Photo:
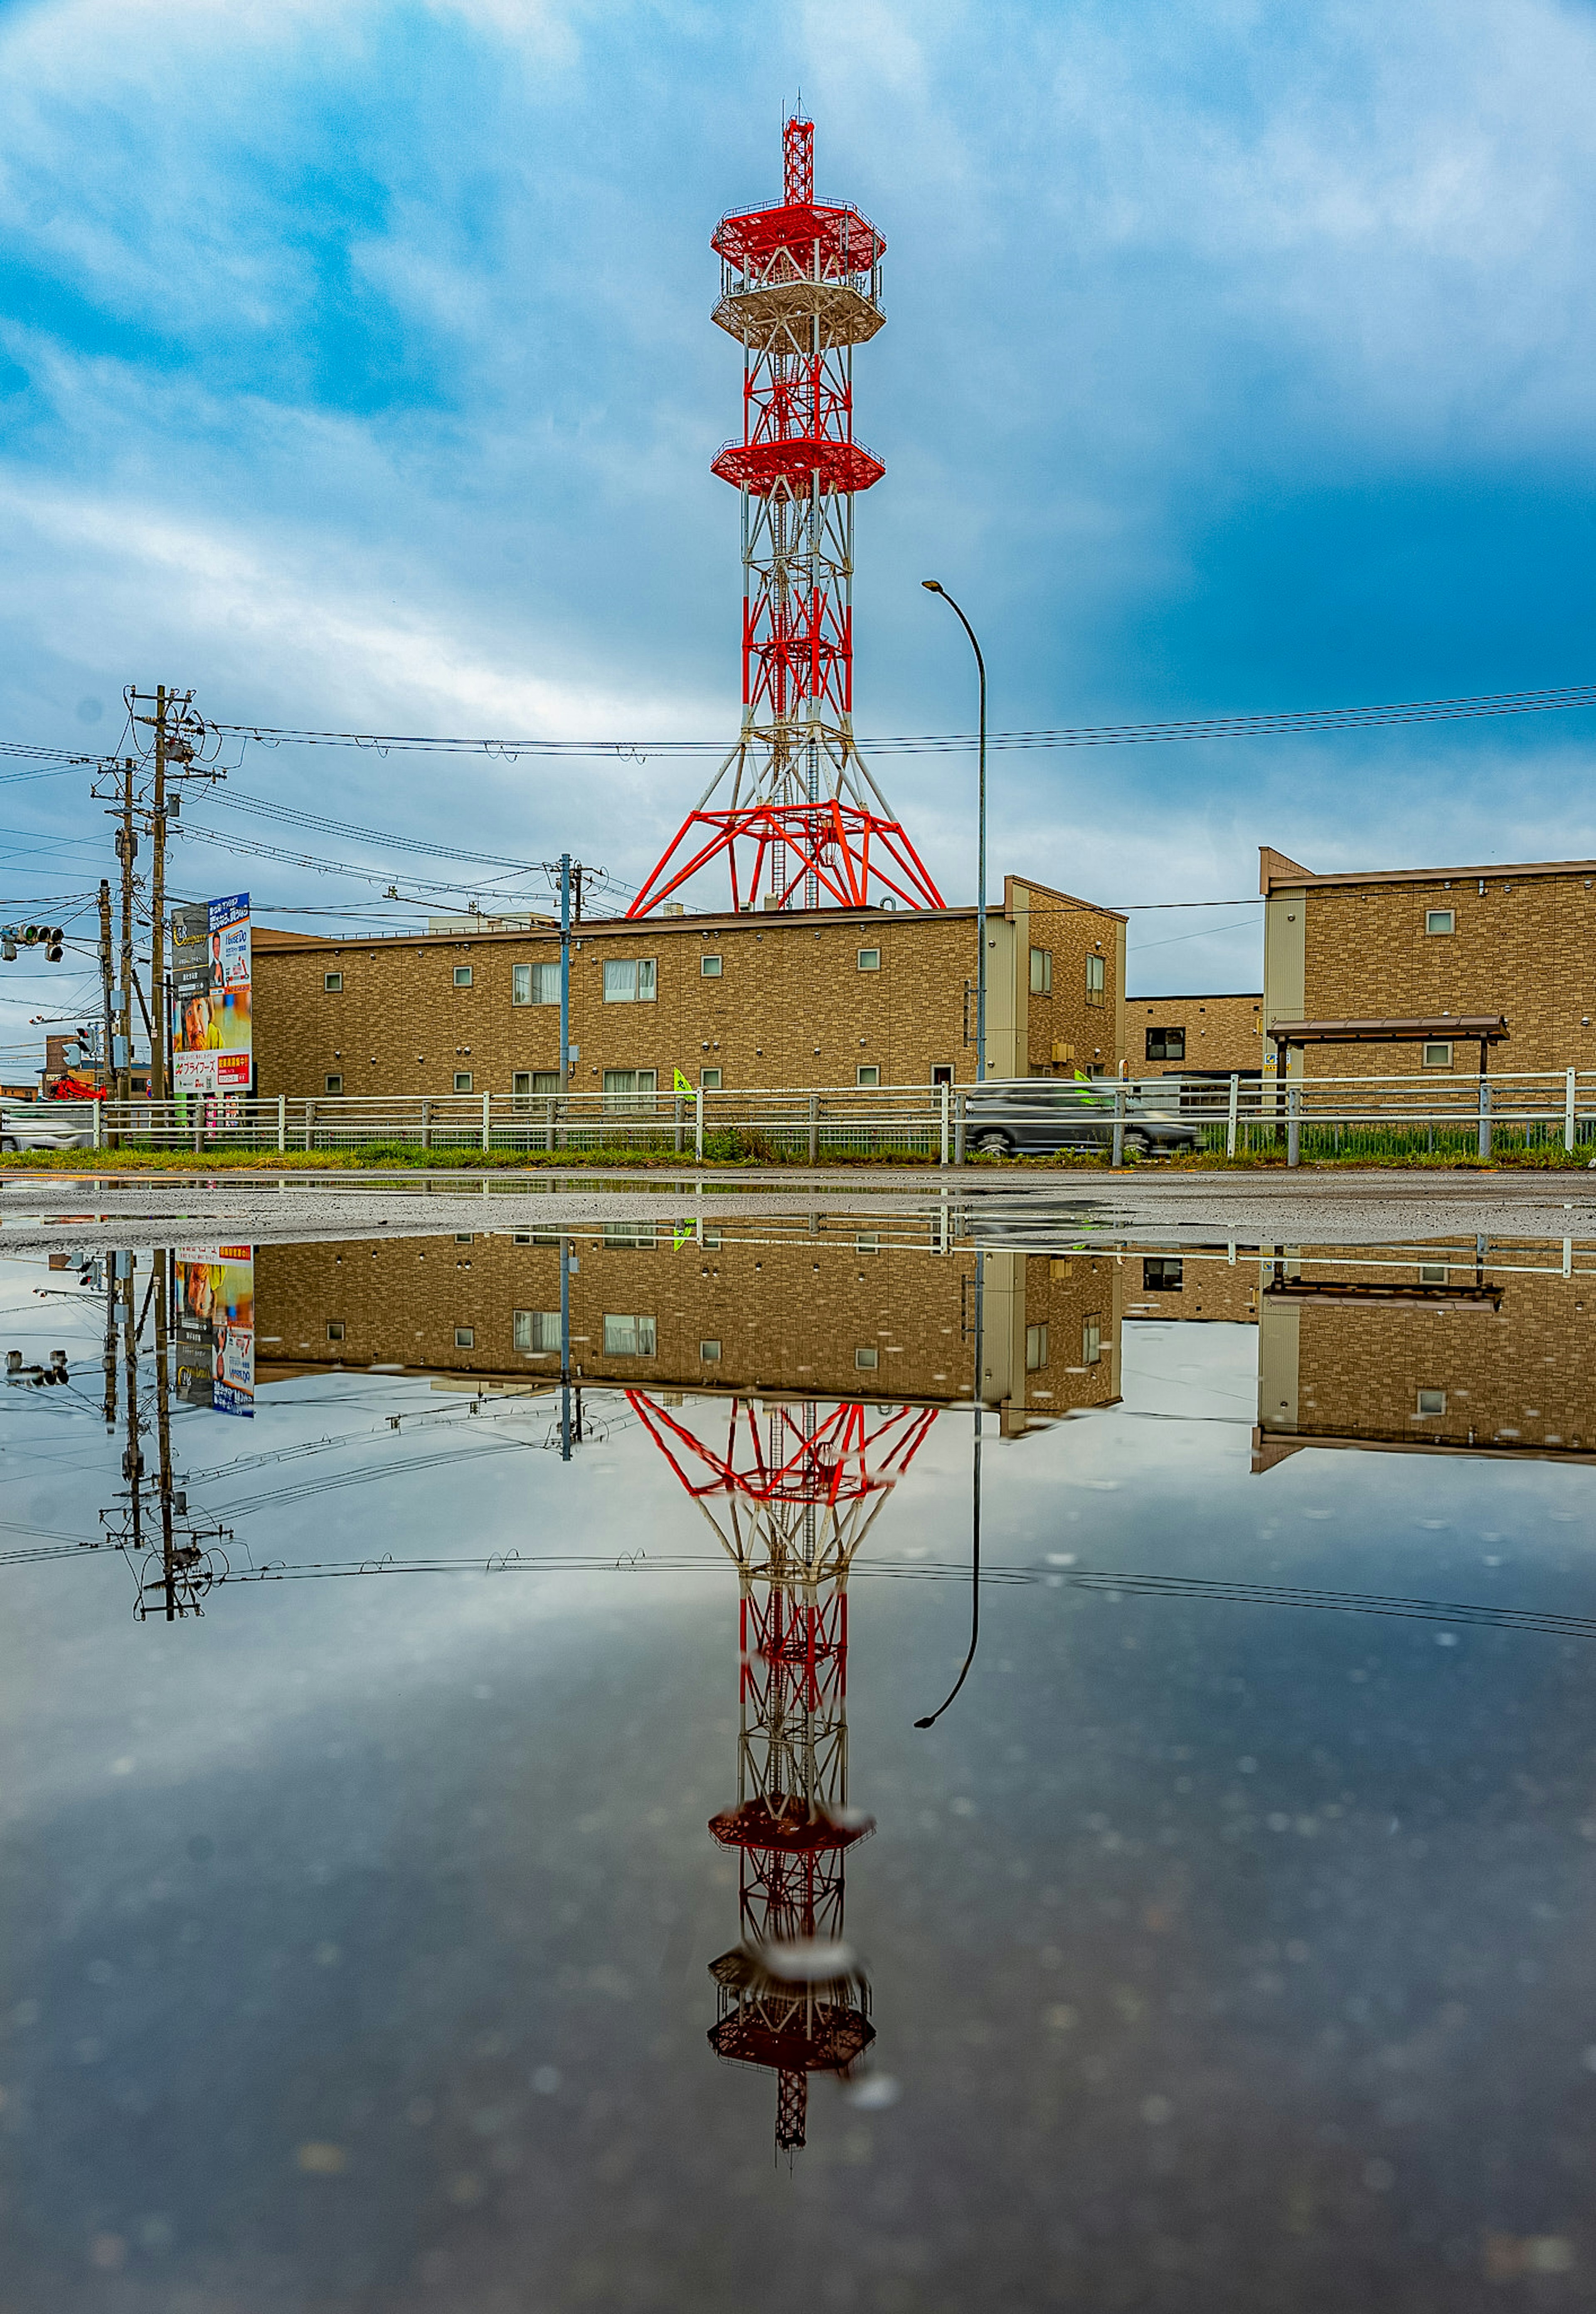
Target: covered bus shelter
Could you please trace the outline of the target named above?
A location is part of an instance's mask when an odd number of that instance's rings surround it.
[[[1509,1038],[1508,1022],[1503,1014],[1442,1014],[1437,1016],[1356,1020],[1277,1020],[1265,1031],[1274,1046],[1278,1107],[1287,1110],[1289,1053],[1309,1046],[1380,1044],[1478,1043],[1480,1086],[1479,1155],[1489,1155],[1490,1130],[1486,1082],[1489,1047]],[[1288,1165],[1298,1162],[1299,1121],[1292,1113],[1288,1127]]]

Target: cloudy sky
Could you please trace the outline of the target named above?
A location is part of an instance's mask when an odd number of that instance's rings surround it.
[[[982,630],[997,729],[1477,693],[1590,676],[1596,311],[1586,280],[1596,213],[1596,10],[1548,0],[1212,1],[1201,9],[1154,0],[813,0],[779,11],[677,0],[0,0],[0,740],[114,748],[127,682],[181,684],[218,720],[406,732],[713,738],[736,728],[737,504],[708,464],[738,420],[738,353],[710,323],[715,218],[778,193],[780,119],[798,93],[816,121],[817,191],[860,204],[886,231],[888,328],[858,359],[857,427],[888,470],[859,509],[857,699],[863,735],[969,729],[973,684],[948,614],[915,581],[940,575]],[[1596,720],[1583,713],[1297,740],[993,755],[993,859],[1115,904],[1244,897],[1262,840],[1319,866],[1459,863],[1596,853],[1585,768]],[[536,861],[566,847],[637,884],[706,776],[680,761],[470,762],[256,749],[190,821],[419,884],[492,872],[271,824],[244,808],[263,798],[367,828]],[[1,764],[6,913],[93,888],[110,850],[81,773],[24,779]],[[1256,908],[1136,917],[1132,988],[1147,993],[1257,985]],[[884,763],[887,790],[950,899],[973,898],[973,764],[936,754]],[[180,895],[252,889],[260,913],[374,905],[382,887],[188,840],[172,869]],[[82,1001],[70,971],[30,978],[6,968],[0,1042],[15,1052],[31,1012]]]

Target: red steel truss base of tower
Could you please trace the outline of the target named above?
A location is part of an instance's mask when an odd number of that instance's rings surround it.
[[[646,914],[723,852],[728,862],[734,912],[754,906],[763,882],[776,907],[812,905],[865,907],[883,895],[908,908],[941,908],[942,898],[901,824],[834,798],[815,804],[756,803],[746,808],[696,811],[684,823],[627,913],[631,918]]]

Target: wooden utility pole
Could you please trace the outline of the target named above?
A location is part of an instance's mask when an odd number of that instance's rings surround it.
[[[99,914],[100,930],[99,956],[101,986],[102,1024],[102,1091],[109,1098],[112,1088],[113,1027],[112,1006],[113,965],[110,889],[108,879],[101,879],[99,889]]]
[[[121,870],[121,905],[119,1025],[124,1062],[118,1074],[119,1098],[126,1101],[131,1098],[132,991],[134,970],[134,865],[138,842],[134,823],[136,760],[128,756],[120,764],[121,781],[120,819],[117,846]]]

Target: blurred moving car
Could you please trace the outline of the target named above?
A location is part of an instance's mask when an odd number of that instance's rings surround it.
[[[0,1107],[0,1154],[29,1150],[70,1150],[93,1146],[93,1122],[83,1105],[39,1100]]]
[[[1113,1080],[1029,1079],[985,1083],[972,1088],[966,1097],[966,1148],[983,1155],[1048,1154],[1068,1150],[1101,1151],[1110,1147],[1115,1120],[1116,1088]],[[1157,1152],[1170,1154],[1195,1150],[1200,1145],[1200,1126],[1170,1105],[1177,1092],[1159,1092],[1127,1084],[1123,1146],[1126,1156],[1144,1157]]]

